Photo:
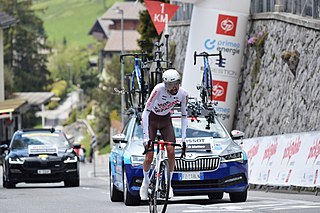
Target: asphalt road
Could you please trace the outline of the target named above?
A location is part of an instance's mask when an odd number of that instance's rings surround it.
[[[59,212],[68,213],[87,213],[91,212],[100,213],[129,213],[148,213],[148,207],[146,203],[143,203],[139,206],[128,207],[121,202],[111,203],[109,196],[109,186],[107,166],[107,156],[101,156],[96,159],[96,164],[90,163],[81,164],[81,178],[80,187],[68,188],[64,188],[63,183],[45,184],[26,184],[22,183],[18,184],[16,189],[7,189],[0,186],[0,212],[19,213],[36,213],[40,212],[53,213]],[[178,213],[215,212],[268,212],[295,213],[297,212],[310,213],[320,212],[320,196],[316,196],[311,193],[305,193],[291,192],[287,193],[256,191],[249,191],[247,202],[241,203],[231,203],[227,194],[219,201],[210,202],[206,196],[182,197],[175,197],[170,200],[167,212]],[[2,171],[0,171],[0,180],[2,183]]]

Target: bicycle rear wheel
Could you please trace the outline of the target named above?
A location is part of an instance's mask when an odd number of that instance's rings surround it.
[[[167,208],[170,186],[170,174],[168,162],[169,161],[165,160],[161,162],[160,169],[159,181],[157,182],[159,183],[157,192],[155,189],[156,189],[155,185],[156,183],[155,179],[156,174],[154,174],[155,176],[151,179],[155,180],[153,181],[154,187],[151,187],[151,193],[149,196],[149,212],[152,213],[165,213]],[[151,183],[152,185],[152,180]]]

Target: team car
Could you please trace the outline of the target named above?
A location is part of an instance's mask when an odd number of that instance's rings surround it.
[[[16,184],[21,182],[30,183],[48,183],[64,181],[64,186],[73,187],[79,186],[79,160],[70,143],[63,132],[52,128],[50,129],[23,129],[15,132],[9,145],[2,145],[1,148],[5,152],[3,167],[3,187],[8,188],[12,188],[16,187]]]
[[[187,150],[185,158],[180,158],[181,153],[181,149],[176,148],[176,157],[175,170],[172,179],[172,185],[175,196],[184,195],[207,195],[209,199],[215,200],[223,198],[224,193],[229,193],[229,197],[232,202],[245,202],[247,198],[248,182],[248,162],[246,154],[241,147],[240,140],[234,141],[243,137],[243,133],[236,130],[232,131],[231,137],[223,125],[216,117],[208,129],[208,121],[204,118],[196,118],[188,117],[188,126],[186,134],[187,138]],[[113,146],[109,157],[110,197],[112,202],[123,201],[127,205],[139,205],[140,201],[139,191],[143,178],[143,169],[142,164],[145,158],[142,154],[144,150],[142,143],[143,139],[143,133],[140,116],[132,115],[124,127],[122,133],[113,136]],[[172,120],[177,141],[177,143],[181,143],[181,121],[179,116],[172,115]]]

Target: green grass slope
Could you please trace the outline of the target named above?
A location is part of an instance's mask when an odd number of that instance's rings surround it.
[[[35,0],[33,8],[38,11],[44,9],[44,12],[37,12],[40,18],[44,21],[44,25],[49,41],[53,43],[53,45],[62,44],[65,38],[68,44],[73,44],[81,46],[86,46],[90,44],[95,42],[93,37],[87,34],[88,33],[98,17],[102,16],[108,8],[110,8],[115,2],[120,0]]]

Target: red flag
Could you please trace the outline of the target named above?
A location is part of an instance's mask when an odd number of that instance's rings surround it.
[[[145,0],[145,4],[147,8],[152,21],[153,22],[159,36],[165,27],[166,22],[169,22],[179,7],[178,5],[170,4],[157,1],[155,1]]]

